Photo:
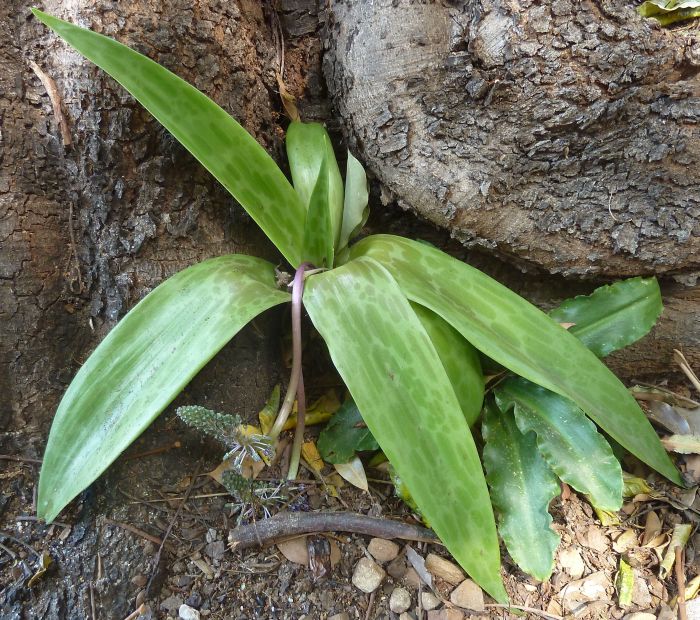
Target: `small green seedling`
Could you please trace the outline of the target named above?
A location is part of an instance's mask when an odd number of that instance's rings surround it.
[[[36,17],[114,78],[153,114],[224,186],[262,228],[296,272],[291,293],[278,287],[274,264],[241,254],[212,258],[179,272],[152,291],[121,320],[82,366],[60,402],[49,437],[39,481],[38,516],[50,522],[80,492],[93,482],[181,391],[194,375],[246,324],[266,309],[292,301],[294,362],[288,389],[269,441],[279,434],[296,398],[303,423],[300,321],[302,304],[325,343],[363,419],[427,520],[458,562],[496,601],[508,600],[501,579],[497,529],[486,480],[470,427],[480,416],[485,388],[478,351],[512,372],[486,400],[484,420],[484,458],[502,534],[514,557],[536,576],[547,577],[556,540],[545,511],[560,476],[609,510],[619,508],[621,479],[618,466],[593,422],[629,451],[676,484],[682,480],[634,398],[588,347],[626,344],[647,332],[662,310],[656,280],[633,280],[624,290],[632,297],[620,300],[619,289],[601,293],[606,312],[596,320],[593,306],[580,322],[571,318],[590,302],[578,300],[552,318],[483,273],[426,244],[393,235],[369,236],[349,246],[367,218],[367,183],[361,164],[349,154],[344,185],[326,130],[318,124],[291,123],[286,137],[293,186],[258,143],[230,116],[206,96],[161,66],[111,39],[34,10]],[[606,336],[599,328],[616,319],[619,326]],[[580,334],[567,331],[558,322],[575,322]],[[596,452],[576,450],[579,440]],[[538,560],[528,564],[528,549]]]

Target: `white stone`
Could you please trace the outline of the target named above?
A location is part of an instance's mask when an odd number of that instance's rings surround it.
[[[361,558],[356,565],[352,578],[352,583],[363,592],[370,593],[376,590],[382,582],[386,574],[384,570],[375,562],[367,558]]]
[[[483,590],[471,579],[466,579],[450,594],[450,601],[455,605],[464,609],[468,609],[474,611],[481,612],[485,610]]]
[[[389,602],[390,610],[395,613],[401,613],[407,611],[411,605],[411,595],[405,588],[397,587],[392,591]]]
[[[186,604],[182,604],[179,609],[178,615],[181,620],[200,620],[200,612]]]
[[[396,558],[400,549],[397,544],[389,540],[378,538],[372,538],[368,546],[368,551],[377,561],[382,563],[389,562]]]
[[[428,611],[436,609],[441,603],[440,599],[430,592],[422,592],[421,597],[422,606],[424,610]]]

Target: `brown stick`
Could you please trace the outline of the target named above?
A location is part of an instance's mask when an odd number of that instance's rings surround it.
[[[139,607],[139,608],[127,616],[124,620],[134,620],[144,613],[145,613],[146,609],[146,605],[142,603]]]
[[[135,534],[157,545],[161,545],[163,541],[159,538],[144,531],[136,527],[129,524],[117,521],[107,518],[103,521],[107,524],[116,526],[130,532]]]
[[[48,75],[33,61],[29,61],[30,66],[41,82],[48,94],[53,110],[54,116],[59,128],[63,143],[65,147],[70,147],[72,143],[70,131],[65,117],[62,110],[61,103],[61,98],[55,83],[53,79]]]
[[[241,526],[229,532],[229,544],[232,549],[242,549],[257,545],[264,545],[286,536],[329,531],[339,531],[350,532],[388,539],[395,538],[422,542],[439,543],[437,536],[429,529],[392,520],[377,518],[349,512],[309,512],[305,513],[279,513],[273,517],[251,524]]]
[[[8,460],[20,462],[32,463],[41,464],[43,460],[11,455],[0,454],[0,460]]]
[[[683,548],[680,546],[675,546],[675,560],[676,576],[678,591],[679,620],[687,620],[685,577],[684,565]]]

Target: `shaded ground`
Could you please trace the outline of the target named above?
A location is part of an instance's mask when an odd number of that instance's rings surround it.
[[[143,618],[177,618],[182,604],[200,612],[200,618],[353,619],[398,619],[388,605],[395,586],[404,585],[410,594],[412,618],[517,618],[512,612],[491,606],[479,614],[455,608],[438,616],[423,609],[423,594],[428,592],[405,558],[405,543],[401,542],[399,558],[383,566],[389,573],[374,594],[364,593],[352,584],[353,569],[361,558],[368,558],[369,536],[328,533],[328,538],[340,550],[340,560],[326,577],[316,580],[308,567],[288,561],[276,546],[235,553],[226,548],[227,535],[237,519],[221,486],[205,474],[217,465],[223,450],[183,426],[169,410],[109,471],[62,514],[60,523],[49,527],[32,520],[38,463],[3,459],[0,463],[0,542],[0,606],[3,618],[68,618],[66,610],[80,610],[83,618],[125,618],[145,601],[149,608]],[[513,604],[536,610],[526,617],[621,618],[636,611],[653,613],[640,619],[677,617],[665,608],[677,591],[674,573],[663,581],[658,578],[659,560],[675,523],[696,523],[700,508],[694,489],[677,496],[670,505],[662,496],[672,491],[661,482],[652,480],[662,499],[639,496],[625,507],[620,525],[602,526],[588,504],[567,489],[551,504],[555,529],[563,536],[554,574],[541,585],[519,571],[505,554],[503,567],[505,582]],[[303,481],[290,490],[287,507],[293,510],[344,510],[414,521],[407,508],[395,497],[382,472],[374,472],[369,495],[345,485],[336,499],[307,469],[301,472]],[[225,359],[236,348],[255,352],[287,320],[283,312],[271,315],[259,326],[245,330],[191,389],[179,401],[207,404],[207,382],[225,382]],[[4,436],[2,453],[37,460],[42,453],[44,437]],[[620,608],[615,582],[622,553],[635,573],[630,604]],[[443,234],[419,223],[409,233],[454,250]],[[688,580],[700,572],[695,550],[700,540],[693,537],[687,549],[686,576]],[[369,228],[393,232],[399,225],[400,213],[374,218]],[[261,372],[260,364],[283,357],[275,347],[273,353],[249,354],[249,372]],[[45,574],[29,585],[42,553],[48,553],[53,560]],[[410,543],[423,559],[430,553],[447,555],[440,546]],[[437,578],[434,593],[448,601],[454,586]],[[243,398],[243,413],[251,419],[263,404]],[[261,385],[271,385],[276,377],[268,371],[260,374]],[[658,533],[648,521],[652,513],[660,522]],[[333,376],[320,379],[323,389],[334,382]],[[148,456],[148,451],[167,447],[172,449]],[[158,546],[171,526],[161,555]],[[278,364],[279,376],[286,376],[282,363]]]

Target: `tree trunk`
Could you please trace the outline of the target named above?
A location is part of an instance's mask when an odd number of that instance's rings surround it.
[[[28,1],[12,0],[0,6],[0,243],[0,404],[1,452],[40,459],[57,402],[82,362],[118,319],[148,292],[173,273],[203,259],[227,253],[243,253],[281,260],[273,246],[223,189],[164,129],[111,78],[78,55],[30,15]],[[281,153],[275,73],[277,58],[271,27],[260,3],[253,0],[233,2],[168,0],[164,3],[71,1],[46,0],[45,11],[117,38],[177,72],[222,105],[272,152]],[[93,526],[96,506],[89,493],[67,519],[79,522],[63,545],[51,537],[38,543],[47,545],[64,580],[53,580],[50,587],[33,595],[24,586],[0,602],[3,617],[62,618],[91,617],[88,584],[95,578],[98,551],[106,563],[104,578],[92,591],[103,617],[124,617],[133,610],[132,578],[134,563],[149,566],[137,537],[117,531],[108,541]],[[275,341],[247,328],[195,379],[184,398],[248,416],[256,412],[268,394],[278,369]],[[29,64],[31,60],[54,81],[72,145],[65,145],[47,90]],[[29,507],[36,473],[27,477],[17,500]],[[120,475],[120,467],[112,468],[101,492],[109,493]],[[16,511],[21,504],[0,504],[0,510]],[[269,314],[257,327],[270,326]]]
[[[348,131],[350,142],[401,203],[440,225],[471,247],[484,247],[505,257],[567,275],[612,277],[697,271],[700,267],[700,186],[697,172],[700,162],[700,101],[696,76],[700,68],[700,47],[693,28],[666,30],[636,15],[630,0],[558,0],[551,2],[484,0],[431,2],[383,0],[372,3],[331,0],[326,39],[326,74],[333,99]]]
[[[696,366],[700,364],[700,290],[695,286],[700,272],[700,128],[700,102],[696,76],[700,67],[700,47],[691,28],[667,30],[637,16],[628,0],[521,2],[494,0],[445,1],[381,0],[372,3],[331,0],[326,16],[324,72],[349,145],[381,183],[381,197],[444,227],[467,247],[484,250],[532,274],[522,276],[511,270],[504,281],[535,301],[552,303],[551,296],[592,289],[595,280],[643,274],[663,275],[666,311],[651,339],[616,355],[610,363],[625,378],[653,376],[673,370],[672,348],[682,348]],[[569,287],[546,272],[569,276]],[[486,262],[486,270],[502,271],[497,261]]]

